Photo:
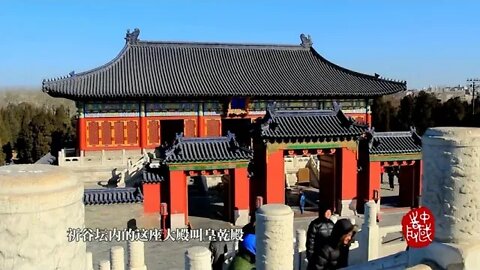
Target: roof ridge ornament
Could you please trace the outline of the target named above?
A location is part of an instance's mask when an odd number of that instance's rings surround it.
[[[181,143],[183,140],[183,132],[179,132],[181,133],[176,133],[175,144]]]
[[[138,37],[140,33],[140,30],[137,28],[135,28],[133,32],[130,33],[130,29],[127,29],[127,32],[125,37],[126,43],[131,44],[136,44],[138,41]]]
[[[333,109],[335,113],[337,113],[342,110],[342,105],[335,100],[334,99],[332,103],[333,105]]]
[[[227,136],[226,136],[229,142],[234,141],[235,141],[236,138],[234,133],[229,130],[227,132]]]
[[[301,46],[305,48],[311,48],[313,44],[312,40],[311,39],[310,35],[306,35],[302,33],[300,36],[301,42]]]
[[[267,110],[271,112],[271,113],[275,113],[276,109],[276,103],[275,101],[270,103],[267,105]]]

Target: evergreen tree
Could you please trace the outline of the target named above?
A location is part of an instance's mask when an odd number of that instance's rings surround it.
[[[399,124],[398,129],[401,130],[409,130],[410,127],[414,125],[413,117],[414,109],[414,98],[410,95],[408,95],[401,99],[398,115],[398,122]]]
[[[414,99],[413,122],[415,127],[417,128],[417,132],[421,135],[425,132],[427,128],[435,126],[435,122],[434,113],[438,108],[440,104],[437,98],[432,94],[427,93],[422,90]]]

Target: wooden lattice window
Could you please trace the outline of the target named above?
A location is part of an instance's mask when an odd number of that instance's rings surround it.
[[[219,120],[211,119],[209,120],[207,120],[207,135],[208,137],[212,137],[221,136],[220,123],[220,121]]]
[[[159,144],[160,142],[160,128],[159,121],[155,120],[151,120],[153,121],[149,121],[148,128],[148,140],[149,144]]]
[[[111,123],[107,121],[104,121],[102,124],[102,144],[104,145],[108,145],[112,144]]]
[[[98,145],[99,143],[99,123],[97,122],[89,122],[88,125],[88,141],[90,145]]]
[[[138,135],[137,137],[138,131],[138,126],[136,121],[129,121],[127,124],[127,138],[128,144],[138,144]]]
[[[120,145],[124,144],[124,123],[122,122],[115,122],[114,127],[115,137],[114,135],[115,143],[116,145]]]
[[[194,120],[185,120],[184,122],[185,132],[184,130],[185,137],[195,137],[196,133],[195,131],[196,125],[196,121]]]

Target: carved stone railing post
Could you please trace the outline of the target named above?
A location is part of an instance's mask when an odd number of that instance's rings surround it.
[[[86,270],[93,270],[93,261],[92,254],[91,252],[87,252],[86,255]]]
[[[138,241],[130,241],[127,243],[128,247],[128,270],[146,270],[147,268],[145,264],[144,249],[144,242]]]
[[[290,207],[282,204],[267,204],[262,206],[257,210],[256,215],[256,269],[261,270],[268,270],[289,269],[293,269],[293,257],[294,253],[293,242],[293,212]]]
[[[376,220],[378,207],[374,201],[370,201],[365,204],[364,224],[363,224],[362,231],[366,234],[364,234],[367,248],[367,252],[366,257],[367,261],[373,260],[379,258],[379,248],[381,244],[379,234],[379,227]]]
[[[13,269],[33,269],[86,270],[86,245],[81,236],[81,231],[84,227],[83,183],[72,173],[64,167],[34,164],[35,165],[13,165],[0,167],[0,255],[0,269],[8,270]]]
[[[111,270],[111,268],[110,261],[104,260],[103,260],[99,262],[99,270]]]
[[[120,246],[115,246],[111,248],[110,253],[111,269],[114,270],[124,270],[125,266],[124,253],[124,248]]]
[[[296,232],[295,250],[294,267],[295,270],[301,270],[306,269],[305,259],[306,255],[305,253],[306,249],[306,231],[303,229],[297,229]]]
[[[409,265],[415,265],[424,261],[432,260],[444,269],[477,269],[480,264],[480,217],[480,198],[478,194],[480,190],[480,128],[441,127],[428,129],[422,139],[423,184],[422,188],[421,205],[430,209],[435,217],[435,238],[432,244],[420,249],[411,248],[408,252],[409,258]]]
[[[185,270],[210,270],[212,269],[211,262],[211,253],[209,249],[205,247],[197,246],[188,249],[185,253]]]
[[[104,165],[106,161],[106,157],[105,150],[101,150],[101,164]]]

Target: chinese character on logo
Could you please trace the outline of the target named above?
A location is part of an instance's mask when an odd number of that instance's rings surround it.
[[[408,212],[402,219],[402,229],[403,235],[409,247],[418,248],[426,247],[433,241],[434,237],[435,230],[434,221],[435,223],[434,217],[432,213],[428,208],[424,207],[419,207],[421,208],[414,209]]]

